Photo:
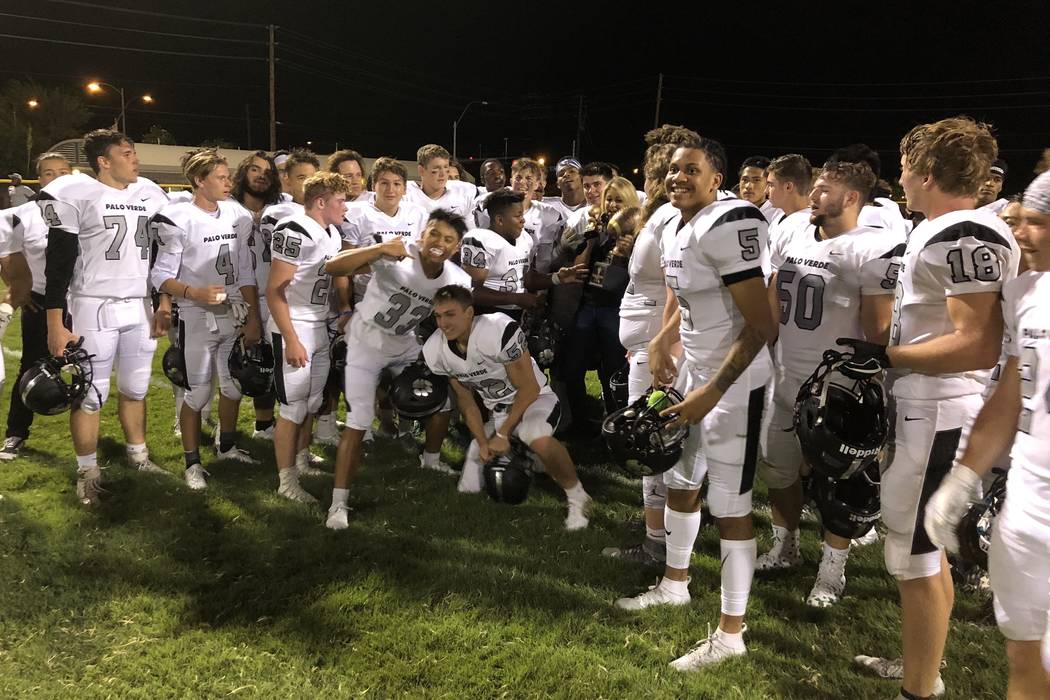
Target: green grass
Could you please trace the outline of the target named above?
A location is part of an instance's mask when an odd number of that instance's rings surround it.
[[[853,551],[846,599],[829,612],[804,606],[819,555],[816,524],[806,522],[803,549],[809,563],[801,570],[756,580],[748,613],[750,655],[699,675],[680,675],[666,666],[718,621],[718,537],[713,528],[703,528],[693,571],[691,607],[629,614],[612,609],[611,601],[655,583],[657,573],[601,557],[601,547],[640,539],[639,486],[613,470],[600,450],[571,446],[585,484],[599,504],[587,532],[564,533],[564,498],[548,480],[539,482],[525,505],[510,508],[456,492],[453,479],[417,469],[411,450],[384,442],[369,457],[351,495],[352,527],[341,534],[325,530],[321,511],[278,499],[273,461],[264,443],[249,446],[264,466],[207,463],[211,485],[205,494],[190,493],[179,479],[134,473],[124,467],[113,400],[104,410],[101,451],[109,497],[102,509],[88,512],[74,502],[75,465],[65,416],[36,419],[27,456],[0,467],[0,697],[300,697],[890,698],[897,686],[854,671],[849,662],[855,653],[896,655],[899,643],[895,585],[883,570],[881,544]],[[944,674],[951,698],[999,698],[1005,694],[1004,650],[986,600],[959,593]],[[150,447],[154,460],[180,475],[181,450],[171,431],[173,404],[158,365],[150,400]],[[331,481],[306,479],[306,488],[328,502]],[[768,546],[768,517],[762,508],[760,551]],[[20,345],[17,319],[6,335],[8,348]],[[251,429],[248,403],[241,414],[241,432]],[[9,388],[18,364],[8,357]],[[0,415],[6,416],[7,391],[0,403]]]

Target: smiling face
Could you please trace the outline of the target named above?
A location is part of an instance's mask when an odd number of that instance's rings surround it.
[[[437,301],[434,306],[434,312],[438,327],[449,341],[458,341],[468,335],[471,328],[474,316],[473,307],[465,307],[457,301],[451,300]]]
[[[1029,269],[1041,272],[1050,271],[1050,214],[1039,212],[1035,210],[1022,207],[1020,213],[1020,224],[1015,232],[1016,239]]]
[[[558,174],[557,179],[557,184],[563,198],[572,197],[582,188],[582,182],[579,170],[572,166],[564,166]]]
[[[375,178],[373,185],[376,197],[376,206],[386,211],[396,211],[402,198],[405,193],[406,185],[403,178],[396,173],[389,171],[383,171]]]
[[[270,162],[267,160],[258,156],[254,156],[248,166],[246,181],[247,185],[246,189],[251,193],[259,197],[263,197],[269,189],[272,175]]]
[[[419,245],[421,260],[437,264],[441,264],[453,257],[459,247],[460,238],[455,229],[445,221],[431,219],[427,224],[420,239]]]
[[[350,199],[355,199],[364,191],[364,176],[360,164],[355,160],[344,160],[338,164],[337,169],[339,174],[350,184],[351,193]]]
[[[424,165],[420,165],[419,170],[421,185],[425,192],[429,194],[438,193],[443,191],[449,178],[449,160],[441,157],[433,157]]]
[[[683,219],[688,220],[703,208],[715,201],[718,189],[722,182],[722,176],[711,164],[705,152],[699,149],[682,147],[676,150],[672,158],[665,180],[665,184],[671,204],[682,212]]]
[[[600,204],[603,191],[607,180],[603,177],[599,175],[587,175],[582,177],[582,185],[586,202],[589,206],[597,206]]]

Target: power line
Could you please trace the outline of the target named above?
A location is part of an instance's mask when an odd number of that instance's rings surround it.
[[[210,24],[220,24],[232,26],[250,27],[256,29],[265,29],[268,25],[207,18],[192,17],[159,12],[116,7],[92,2],[86,2],[78,0],[46,0],[49,2],[84,7],[94,10],[100,10],[157,17],[187,21],[204,22]]]
[[[277,59],[278,66],[284,66],[310,74],[322,76],[333,81],[366,91],[370,91],[398,98],[415,101],[448,109],[454,109],[455,105],[440,102],[409,93],[400,93],[387,90],[379,87],[349,80],[343,76],[323,71],[283,59]]]
[[[190,39],[231,42],[258,45],[266,45],[267,42],[260,40],[254,40],[195,35],[147,30],[96,24],[75,21],[36,17],[0,12],[0,16],[32,21],[37,21],[82,27],[86,27],[117,31]]]
[[[884,107],[845,107],[823,106],[794,106],[778,104],[755,104],[731,103],[673,98],[669,98],[668,102],[700,105],[716,107],[748,109],[757,110],[793,111],[842,112],[934,112],[945,111],[954,112],[1011,110],[1021,109],[1050,108],[1050,102],[1042,104],[1009,105],[963,106]]]
[[[868,83],[846,82],[766,81],[757,81],[726,78],[719,77],[671,75],[664,78],[669,77],[677,79],[737,84],[756,85],[800,86],[813,87],[896,87],[946,85],[958,85],[980,83],[993,83],[1050,80],[1050,76],[1039,76],[941,81],[891,82],[872,82]]]
[[[859,94],[851,95],[808,94],[786,93],[773,94],[769,93],[759,93],[727,92],[712,90],[702,90],[670,86],[664,86],[668,89],[689,94],[704,94],[735,98],[777,99],[781,100],[800,99],[835,100],[846,100],[854,102],[867,100],[888,101],[904,101],[938,99],[958,99],[1012,97],[1046,95],[1050,95],[1050,90],[1030,91],[1002,93],[979,93],[944,95],[898,96],[866,95]]]
[[[235,60],[262,61],[267,60],[261,57],[209,54],[153,49],[149,49],[71,41],[46,38],[7,34],[0,34],[0,38],[31,41],[109,49],[123,51],[205,58],[211,58]],[[48,0],[54,2],[60,0]]]

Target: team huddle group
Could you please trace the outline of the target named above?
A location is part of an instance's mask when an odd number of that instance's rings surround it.
[[[962,117],[916,126],[900,142],[900,170],[908,218],[888,195],[877,154],[861,144],[841,148],[818,169],[798,154],[746,160],[730,190],[723,146],[684,127],[665,125],[646,134],[643,193],[609,165],[564,158],[555,166],[559,196],[543,197],[547,170],[526,157],[512,163],[509,183],[498,159],[482,163],[481,186],[450,178],[450,153],[435,144],[418,149],[418,183],[396,159],[378,158],[369,169],[355,151],[338,151],[324,165],[310,152],[256,153],[234,167],[211,148],[187,153],[183,170],[192,190],[170,196],[139,174],[133,142],[117,131],[87,133],[83,147],[96,177],[71,173],[68,161],[52,152],[38,158],[39,195],[0,216],[0,258],[13,305],[22,308],[23,362],[13,395],[2,459],[14,459],[25,446],[33,413],[69,409],[79,500],[93,507],[104,493],[96,453],[100,415],[116,365],[119,414],[130,467],[168,474],[149,459],[144,406],[157,339],[167,333],[173,342],[162,363],[173,384],[189,489],[207,488],[200,429],[218,384],[216,460],[253,461],[237,444],[236,422],[243,394],[255,402],[255,439],[273,440],[281,497],[316,504],[299,479],[323,474],[309,448],[312,441],[338,445],[327,528],[347,529],[349,487],[373,434],[397,436],[413,418],[425,425],[420,467],[453,474],[439,454],[455,412],[472,436],[458,489],[514,499],[520,475],[508,466],[517,454],[566,491],[566,530],[585,528],[593,504],[560,437],[603,433],[615,457],[641,463],[645,538],[639,545],[606,548],[604,555],[665,568],[657,586],[614,603],[625,610],[689,603],[690,560],[705,505],[720,534],[721,606],[718,628],[671,666],[691,672],[746,653],[744,619],[754,573],[800,566],[799,521],[808,492],[823,520],[823,553],[807,604],[826,608],[843,596],[849,547],[872,540],[881,502],[886,567],[899,584],[903,654],[897,659],[858,655],[858,663],[901,683],[901,699],[943,695],[940,674],[954,587],[945,553],[958,547],[956,529],[993,469],[1008,469],[1007,494],[992,533],[988,565],[997,621],[1007,641],[1010,698],[1050,697],[1049,658],[1040,657],[1050,601],[1050,286],[1050,172],[1041,175],[1015,200],[998,199],[1006,169],[988,126]],[[752,514],[754,477],[767,485],[773,510],[773,546],[758,557]],[[594,422],[583,376],[594,367],[601,381],[603,414]],[[346,395],[345,426],[334,419],[340,394]]]

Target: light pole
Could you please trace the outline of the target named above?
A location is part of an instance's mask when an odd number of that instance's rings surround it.
[[[108,83],[99,81],[94,81],[85,86],[89,93],[100,93],[105,86],[119,93],[121,106],[119,115],[117,121],[121,132],[126,133],[126,108],[125,93],[123,89]],[[144,94],[141,98],[144,103],[148,104],[152,104],[154,100],[150,94]]]
[[[26,146],[26,152],[27,156],[26,165],[26,172],[31,170],[32,157],[33,135],[32,120],[27,116],[26,123],[27,123]],[[31,98],[26,103],[29,110],[34,110],[39,106],[39,102],[35,98]]]
[[[462,112],[459,116],[453,123],[453,142],[452,155],[453,159],[456,159],[457,153],[457,136],[458,124],[463,118],[471,106],[478,104],[485,106],[487,106],[489,102],[482,100],[476,100],[468,103],[464,108]]]

